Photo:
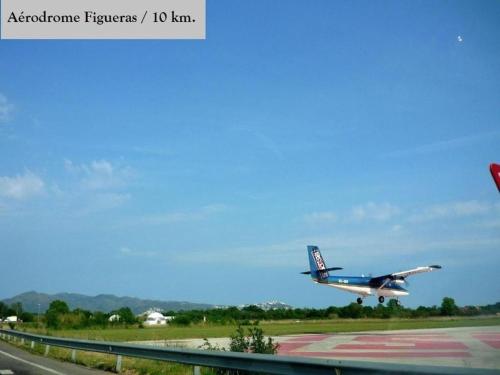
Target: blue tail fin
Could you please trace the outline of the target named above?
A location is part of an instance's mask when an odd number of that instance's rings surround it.
[[[322,256],[318,247],[316,246],[307,246],[307,249],[309,258],[310,270],[312,279],[318,279],[322,280],[328,278],[329,274]]]
[[[339,270],[343,268],[337,267],[327,268],[319,249],[317,246],[307,246],[308,258],[309,256],[310,271],[301,272],[304,274],[310,274],[313,279],[321,282],[329,277],[329,271]]]

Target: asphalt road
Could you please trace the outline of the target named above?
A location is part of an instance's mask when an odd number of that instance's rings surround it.
[[[83,375],[90,375],[105,374],[109,375],[109,373],[103,371],[93,370],[77,365],[71,363],[63,362],[40,356],[31,354],[23,350],[19,349],[0,340],[0,375]]]

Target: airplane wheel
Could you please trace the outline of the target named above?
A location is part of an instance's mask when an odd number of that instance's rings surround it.
[[[384,303],[385,300],[383,296],[379,296],[378,300],[380,304],[381,303]]]
[[[357,299],[357,303],[361,305],[363,302],[362,298],[358,297]]]

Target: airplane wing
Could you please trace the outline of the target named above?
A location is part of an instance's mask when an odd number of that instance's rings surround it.
[[[410,270],[397,272],[392,274],[390,274],[396,278],[400,277],[405,278],[412,275],[420,273],[429,272],[430,272],[436,269],[440,269],[443,268],[439,265],[430,265],[432,266],[418,267],[417,268]]]
[[[420,273],[430,272],[434,270],[443,268],[439,265],[432,265],[430,266],[419,267],[409,270],[396,272],[391,274],[375,277],[370,280],[370,285],[374,286],[383,287],[389,282],[393,280],[403,280],[412,275]]]

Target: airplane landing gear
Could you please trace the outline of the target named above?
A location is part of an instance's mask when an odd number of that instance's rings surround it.
[[[362,298],[358,297],[357,299],[357,303],[361,305],[363,302]]]
[[[379,303],[384,303],[385,299],[383,296],[379,296],[378,299]]]

